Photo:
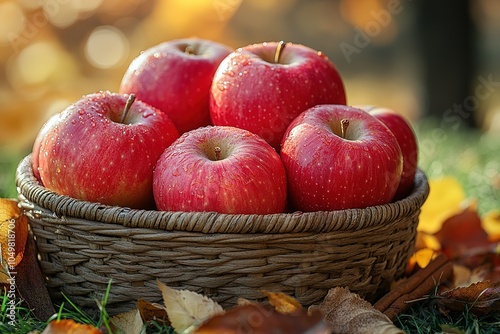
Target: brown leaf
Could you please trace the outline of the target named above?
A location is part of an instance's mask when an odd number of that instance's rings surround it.
[[[298,310],[302,309],[302,305],[296,300],[292,297],[288,295],[281,292],[270,292],[263,290],[262,292],[267,296],[270,304],[274,306],[275,310],[281,313],[286,314],[292,313]]]
[[[51,321],[42,333],[43,334],[102,334],[102,332],[98,329],[93,326],[87,324],[83,324],[77,323],[73,320],[55,320]]]
[[[319,310],[324,315],[325,321],[329,324],[332,329],[333,333],[365,334],[403,334],[405,333],[395,326],[389,318],[379,311],[374,308],[370,303],[360,297],[356,294],[350,292],[348,288],[338,287],[329,290],[327,295],[321,304],[312,306],[308,309],[312,311]]]
[[[467,287],[461,287],[443,292],[439,295],[438,304],[444,311],[448,310],[462,312],[466,310],[477,315],[485,315],[491,312],[500,312],[500,282],[482,281],[471,285]]]
[[[465,254],[475,253],[479,251],[483,252],[490,249],[492,247],[487,234],[482,227],[481,219],[473,203],[461,212],[451,216],[443,222],[441,229],[434,234],[440,243],[442,248],[442,252],[446,254],[451,259],[455,259]]]
[[[458,264],[454,264],[453,267],[453,287],[464,287],[477,282],[471,282],[472,276],[472,272],[468,267]]]
[[[170,321],[168,320],[168,316],[165,307],[156,303],[152,303],[142,299],[137,300],[137,308],[139,311],[143,322],[148,322],[152,321],[161,322],[167,325],[170,325]]]
[[[20,262],[23,256],[27,238],[28,236],[28,222],[27,217],[24,216],[21,209],[19,208],[16,200],[10,199],[0,198],[0,240],[1,256],[0,283],[8,284],[10,276],[9,272],[14,272],[16,267]]]
[[[320,312],[314,312],[310,315],[303,309],[299,309],[293,313],[285,314],[278,312],[272,305],[252,304],[252,303],[234,307],[223,314],[217,315],[204,322],[194,333],[199,334],[234,334],[241,333],[264,334],[280,333],[297,334],[307,333],[310,334],[327,334],[331,331],[323,321]]]

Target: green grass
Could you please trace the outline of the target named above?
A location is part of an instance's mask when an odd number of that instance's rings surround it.
[[[495,209],[500,209],[500,134],[484,133],[477,131],[454,129],[450,128],[446,129],[440,126],[440,123],[433,120],[423,120],[416,126],[416,130],[420,148],[419,165],[429,178],[439,178],[445,176],[453,176],[461,183],[467,196],[477,200],[480,215]]]
[[[84,324],[89,324],[98,328],[105,328],[111,334],[111,327],[105,306],[109,295],[111,284],[108,284],[108,287],[104,295],[103,300],[98,303],[101,307],[99,317],[95,319],[89,316],[70,300],[66,298],[66,302],[63,302],[58,309],[58,312],[51,317],[46,321],[41,321],[36,318],[30,309],[27,308],[21,300],[16,300],[15,317],[14,321],[10,316],[10,309],[8,306],[11,301],[7,293],[3,295],[2,306],[0,312],[0,333],[26,333],[30,331],[37,330],[43,331],[43,330],[51,320],[72,319],[76,322]]]
[[[401,315],[394,321],[395,325],[402,329],[407,333],[415,333],[422,334],[447,332],[445,333],[484,334],[496,334],[500,333],[500,313],[496,312],[492,312],[485,316],[477,316],[467,309],[462,312],[458,312],[446,314],[440,313],[437,301],[439,297],[434,293],[423,300],[415,303],[410,310]]]
[[[15,174],[17,166],[22,158],[28,153],[25,152],[13,151],[5,149],[0,149],[0,198],[16,198],[17,194],[15,182]]]
[[[16,300],[15,313],[15,320],[9,317],[10,313],[9,303],[11,302],[7,293],[3,294],[2,304],[0,310],[0,333],[5,334],[10,334],[27,333],[31,331],[43,331],[50,321],[64,319],[71,319],[78,323],[91,325],[100,329],[104,333],[113,334],[111,333],[120,334],[113,327],[111,318],[106,310],[106,306],[111,286],[111,281],[110,281],[101,301],[96,301],[96,306],[100,311],[98,317],[95,318],[89,315],[72,302],[69,298],[65,297],[66,301],[59,305],[57,313],[52,316],[46,321],[42,321],[37,319],[30,309],[27,308],[21,300]],[[144,324],[141,334],[174,334],[173,328],[159,322],[151,321]]]

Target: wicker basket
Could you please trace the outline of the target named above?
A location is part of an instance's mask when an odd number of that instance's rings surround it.
[[[139,210],[101,205],[58,195],[41,186],[33,175],[29,155],[20,162],[16,175],[20,202],[29,219],[40,256],[40,264],[53,299],[59,300],[61,291],[80,307],[95,307],[111,278],[112,284],[107,309],[112,314],[130,310],[140,298],[152,301],[161,301],[161,295],[157,287],[157,279],[172,287],[188,289],[205,294],[227,307],[233,305],[239,297],[255,300],[262,297],[260,290],[279,291],[292,295],[305,306],[320,302],[331,287],[345,286],[371,301],[388,289],[390,283],[404,274],[407,261],[413,250],[420,208],[426,199],[429,191],[427,180],[422,170],[417,172],[414,191],[406,198],[394,203],[367,208],[327,212],[293,213],[262,215],[232,215],[209,212],[166,212]]]

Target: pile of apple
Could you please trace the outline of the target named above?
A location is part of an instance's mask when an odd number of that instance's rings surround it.
[[[144,51],[131,63],[122,80],[119,92],[99,92],[85,96],[48,120],[39,133],[33,146],[32,163],[34,174],[45,187],[59,194],[82,200],[125,207],[174,211],[213,211],[223,213],[242,213],[261,214],[285,212],[290,210],[313,211],[359,208],[382,204],[403,198],[411,192],[417,167],[417,142],[411,126],[400,114],[385,108],[364,106],[355,107],[347,106],[343,82],[334,64],[322,53],[299,44],[271,42],[251,45],[234,50],[209,40],[191,38],[168,41]]]

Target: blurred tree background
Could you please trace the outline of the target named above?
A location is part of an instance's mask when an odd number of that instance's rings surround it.
[[[30,149],[37,132],[47,119],[87,93],[103,90],[117,91],[122,76],[131,60],[143,50],[166,40],[193,36],[215,40],[235,48],[264,41],[281,40],[303,44],[324,52],[336,65],[344,79],[349,105],[368,104],[389,107],[405,115],[418,128],[429,116],[433,116],[433,131],[426,130],[431,142],[422,146],[428,158],[440,151],[431,148],[441,145],[444,131],[459,135],[465,127],[475,126],[484,134],[500,133],[500,2],[496,0],[455,1],[363,0],[0,0],[0,156],[0,188],[2,196],[14,196],[12,168]],[[497,160],[485,170],[498,184],[500,164]]]

